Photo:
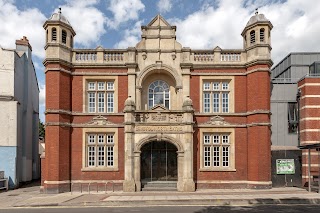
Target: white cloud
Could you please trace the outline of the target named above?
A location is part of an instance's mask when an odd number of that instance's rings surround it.
[[[319,3],[315,0],[311,0],[307,1],[303,0],[272,1],[262,0],[257,1],[233,0],[220,0],[215,7],[207,4],[198,11],[191,14],[184,19],[172,19],[171,24],[177,25],[177,39],[183,46],[187,46],[193,48],[202,48],[211,49],[217,46],[224,48],[242,48],[242,40],[241,33],[249,19],[254,13],[254,8],[259,8],[259,13],[262,13],[273,23],[274,27],[271,33],[272,57],[273,61],[277,63],[290,52],[305,51],[319,51],[320,36],[316,36],[320,33],[320,22],[316,21],[320,13],[320,7],[313,6]]]
[[[39,58],[43,58],[45,53],[43,48],[45,43],[45,35],[44,30],[42,26],[46,19],[46,17],[38,9],[34,8],[29,8],[24,10],[20,10],[14,5],[14,1],[10,0],[0,0],[0,46],[7,48],[15,48],[15,41],[25,36],[28,38],[31,45],[33,49],[33,54]]]
[[[113,14],[113,19],[108,19],[107,23],[110,28],[117,29],[120,24],[126,22],[130,20],[138,20],[139,16],[139,12],[143,12],[145,8],[145,5],[140,1],[142,0],[110,0],[110,5],[109,3],[108,10],[110,10]]]
[[[139,42],[141,34],[141,27],[142,21],[137,21],[134,26],[130,29],[126,29],[124,33],[124,35],[121,41],[115,44],[115,48],[122,48],[133,47]]]
[[[160,12],[161,13],[165,13],[170,11],[172,7],[172,5],[171,0],[160,0],[157,5],[158,9]]]
[[[98,44],[100,39],[106,31],[104,25],[106,22],[106,18],[103,12],[96,7],[99,2],[98,0],[69,0],[66,4],[61,6],[62,10],[62,14],[66,17],[76,32],[75,43],[80,44],[87,47]]]

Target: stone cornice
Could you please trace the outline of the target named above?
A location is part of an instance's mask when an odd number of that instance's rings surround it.
[[[50,71],[51,73],[51,71],[56,72],[62,72],[66,73],[70,75],[72,74],[72,72],[62,68],[46,68],[45,70],[45,74],[46,73]]]
[[[125,76],[129,74],[127,73],[115,73],[99,72],[72,72],[71,75],[76,76]]]
[[[191,75],[209,76],[210,76],[214,75],[213,74],[217,76],[243,76],[256,72],[267,72],[271,73],[270,70],[271,69],[265,68],[255,68],[257,69],[253,69],[249,71],[242,73],[238,73],[234,72],[234,73],[216,72],[212,72],[208,73],[210,72],[205,73],[197,72],[191,72]]]
[[[57,58],[47,58],[43,61],[43,65],[46,66],[48,66],[46,65],[52,63],[56,64],[60,64],[70,67],[70,68],[73,67],[73,64],[70,62]]]
[[[124,127],[124,125],[122,124],[116,124],[112,122],[109,121],[106,117],[99,115],[100,116],[93,117],[91,121],[84,123],[78,123],[60,122],[48,122],[47,121],[46,126],[59,126],[64,127],[81,128],[97,128],[116,127]]]
[[[77,62],[73,62],[73,67],[76,68],[101,68],[99,67],[108,68],[122,68],[126,69],[127,67],[125,63],[126,62],[116,63],[107,63],[103,62],[103,63],[98,62],[86,63]]]
[[[267,122],[261,122],[243,123],[230,123],[224,120],[224,118],[220,116],[213,116],[209,118],[209,121],[195,125],[196,127],[211,128],[224,128],[222,127],[233,128],[237,127],[240,128],[244,128],[258,126],[271,126],[271,123]]]
[[[45,114],[64,114],[76,116],[100,116],[98,115],[107,116],[124,116],[124,113],[91,113],[75,111],[71,111],[62,109],[47,109],[45,112]]]
[[[240,117],[253,115],[260,114],[266,114],[270,115],[271,113],[271,111],[269,110],[253,110],[255,111],[250,111],[242,113],[204,113],[200,112],[202,113],[197,112],[193,114],[196,116],[206,117],[217,116],[215,115],[220,116],[227,117],[236,116],[240,116]]]
[[[245,64],[246,68],[256,65],[260,65],[261,64],[265,65],[266,63],[270,68],[273,64],[273,61],[270,59],[255,59],[257,60],[250,61]]]

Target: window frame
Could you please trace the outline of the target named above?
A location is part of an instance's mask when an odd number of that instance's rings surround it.
[[[261,43],[264,43],[265,41],[265,29],[264,28],[260,28],[259,33],[259,35],[260,39],[259,39]]]
[[[200,166],[199,171],[232,171],[230,172],[236,171],[235,164],[235,128],[200,128]],[[228,159],[228,166],[224,166],[223,162],[224,160],[223,151],[223,147],[228,147],[228,152],[229,154]],[[215,157],[214,152],[218,150],[214,148],[219,146],[219,155]],[[223,136],[228,136],[228,143],[223,143]],[[218,142],[214,143],[214,136],[219,136]],[[210,143],[205,142],[205,137],[209,136]],[[209,148],[205,148],[210,146],[210,156],[207,155]],[[208,159],[210,159],[210,163],[208,165]],[[214,163],[219,162],[219,165]]]
[[[63,29],[62,28],[61,35],[61,41],[63,44],[67,44],[67,31]]]
[[[107,114],[111,113],[113,114],[118,112],[118,92],[116,88],[118,88],[118,77],[102,77],[88,76],[84,78],[83,85],[83,111],[84,113],[95,114]],[[114,88],[112,90],[108,90],[108,82],[113,84],[112,88]],[[89,93],[94,93],[94,97],[91,97],[95,100],[90,100],[89,97]],[[99,94],[97,93],[104,93],[104,96],[99,98]],[[98,84],[100,83],[104,83],[103,89],[100,85]],[[89,86],[89,83],[93,83],[92,87]],[[103,103],[103,107],[101,106],[102,102],[100,101],[104,101]],[[113,103],[109,103],[108,101],[113,101]],[[96,104],[89,104],[93,102]],[[109,89],[111,88],[109,84]]]
[[[233,110],[230,110],[230,101],[231,85],[230,87],[231,79],[225,80],[222,79],[218,81],[215,79],[213,80],[203,80],[202,85],[203,83],[203,91],[201,91],[202,95],[202,99],[203,105],[201,111],[205,113],[229,113]],[[208,84],[210,84],[209,88]]]
[[[156,106],[157,105],[161,105],[168,109],[170,109],[170,86],[166,81],[159,79],[150,83],[148,87],[148,98],[147,102],[148,106],[148,109],[150,109]],[[162,82],[162,85],[167,85],[165,86],[168,88],[165,88],[162,86],[163,92],[160,92],[163,94],[159,94],[163,96],[163,104],[155,104],[155,98],[156,92],[153,91],[158,87],[160,87],[159,84],[157,85],[154,84],[157,82]],[[153,87],[155,88],[151,88],[152,85],[156,85]],[[152,94],[151,92],[150,94],[150,90],[153,90]],[[150,101],[152,102],[152,106],[151,107]],[[166,106],[166,101],[168,104],[168,106]],[[149,96],[152,95],[152,98]],[[167,96],[168,94],[168,98]]]
[[[288,102],[287,107],[288,126],[288,134],[298,134],[298,125],[299,119],[298,114],[299,116],[298,107],[298,103],[296,102]],[[295,129],[295,130],[293,129],[294,127]],[[289,107],[292,106],[294,107]]]
[[[57,42],[57,28],[53,27],[51,30],[51,41],[53,42]]]
[[[250,34],[250,44],[255,44],[256,42],[256,37],[255,33],[256,35],[255,30],[251,30],[249,34]]]
[[[81,171],[118,171],[118,128],[83,128],[83,139],[82,162],[82,167]],[[89,144],[89,137],[94,135],[94,142]],[[94,150],[93,159],[89,156],[90,151]],[[103,136],[103,142],[99,141],[99,136]],[[108,141],[109,136],[112,136],[112,142]],[[91,165],[89,165],[91,159],[94,163]],[[109,152],[111,152],[112,155],[109,155]],[[95,147],[93,149],[89,147]],[[100,154],[103,153],[103,156]],[[100,148],[103,147],[103,149]]]

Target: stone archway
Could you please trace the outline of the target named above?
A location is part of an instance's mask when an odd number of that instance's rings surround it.
[[[182,76],[173,68],[167,65],[162,64],[156,64],[150,65],[143,70],[139,73],[136,79],[136,106],[138,110],[146,110],[150,109],[148,100],[149,98],[149,92],[148,87],[154,82],[160,80],[165,82],[169,87],[169,94],[168,98],[170,99],[170,103],[168,108],[173,110],[181,108],[182,96],[181,92],[182,84]]]
[[[178,189],[179,191],[179,182],[181,182],[183,178],[183,172],[182,170],[184,162],[183,159],[184,155],[183,146],[179,141],[169,136],[157,135],[153,135],[140,140],[140,142],[136,144],[134,154],[135,159],[134,168],[134,177],[137,191],[140,191],[142,187],[142,182],[155,181],[177,181]],[[144,163],[149,164],[149,168],[146,168],[146,173],[150,172],[148,175],[142,174],[142,166]],[[152,149],[152,143],[154,146],[153,147],[157,147],[157,151],[155,152],[148,150],[148,148]],[[155,165],[159,168],[153,169],[151,165]],[[151,160],[152,154],[156,154],[156,156]],[[156,171],[158,174],[150,174]],[[145,160],[149,160],[148,162],[144,162]],[[160,147],[164,145],[167,147]],[[168,153],[170,156],[168,159]],[[163,159],[158,159],[162,157]],[[161,169],[158,171],[155,170]]]
[[[164,182],[173,182],[178,180],[177,159],[177,147],[173,144],[169,142],[163,141],[152,141],[145,144],[141,149],[140,161],[141,163],[140,174],[142,183],[155,182],[159,181]]]

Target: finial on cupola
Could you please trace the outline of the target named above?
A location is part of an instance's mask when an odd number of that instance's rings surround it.
[[[256,8],[255,11],[255,15],[258,15],[258,8]]]

